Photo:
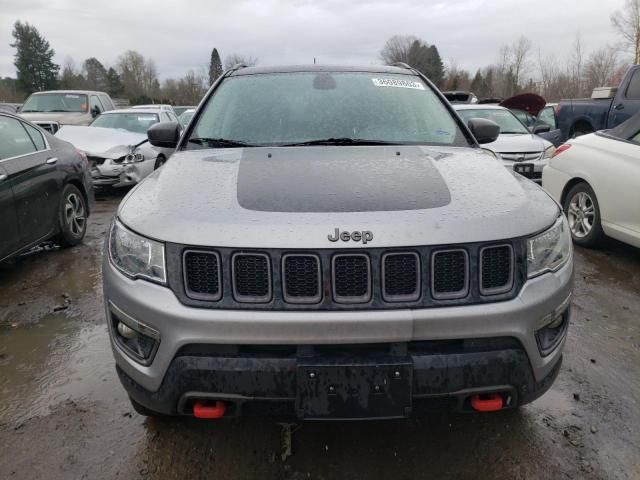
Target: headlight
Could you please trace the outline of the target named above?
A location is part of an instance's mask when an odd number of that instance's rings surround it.
[[[572,254],[572,241],[567,222],[566,221],[564,215],[561,215],[552,227],[541,234],[528,240],[527,245],[528,279],[549,271],[556,271],[569,260]]]
[[[163,244],[143,237],[125,228],[117,219],[112,226],[109,241],[109,252],[112,263],[127,276],[134,278],[142,278],[162,284],[166,284],[165,250]]]
[[[548,159],[552,158],[556,151],[556,148],[552,145],[548,147],[544,150],[543,160],[544,159]]]
[[[124,157],[124,163],[132,163],[141,162],[145,160],[144,154],[140,153],[130,153]]]

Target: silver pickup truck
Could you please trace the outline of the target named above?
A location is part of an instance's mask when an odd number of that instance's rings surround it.
[[[559,372],[569,322],[573,275],[572,246],[566,220],[557,204],[538,185],[510,171],[478,145],[496,140],[500,127],[482,118],[464,123],[430,81],[408,66],[312,67],[232,68],[209,91],[183,135],[177,123],[158,123],[148,130],[152,145],[177,149],[169,162],[133,189],[121,204],[108,234],[103,263],[104,299],[118,375],[137,411],[146,415],[186,415],[210,419],[258,412],[294,415],[302,420],[403,418],[422,408],[480,412],[519,407],[546,392]]]
[[[101,113],[115,109],[114,105],[109,95],[103,92],[72,90],[62,90],[58,91],[47,91],[34,93],[28,97],[18,113],[21,117],[36,124],[50,133],[54,134],[64,125],[85,126],[90,124]]]

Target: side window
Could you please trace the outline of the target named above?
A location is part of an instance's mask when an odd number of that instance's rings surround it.
[[[91,94],[90,99],[90,111],[93,111],[96,107],[98,108],[100,112],[104,112],[105,110],[101,103],[100,102],[97,96]]]
[[[0,160],[36,152],[36,147],[21,122],[13,118],[0,116]]]
[[[107,95],[100,95],[100,99],[106,111],[115,109],[110,99]]]
[[[22,123],[31,139],[35,145],[38,151],[45,150],[46,148],[46,144],[43,136],[41,132],[40,132],[35,128],[30,125]]]
[[[630,100],[640,100],[640,67],[634,72],[626,91],[625,97]]]
[[[640,144],[640,132],[637,132],[636,134],[631,137],[630,137],[629,141],[634,142],[632,143]]]
[[[540,113],[538,118],[539,122],[548,125],[552,130],[557,128],[557,126],[554,108],[550,106],[544,108]]]

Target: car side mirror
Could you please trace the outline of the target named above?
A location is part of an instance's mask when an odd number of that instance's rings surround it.
[[[545,124],[539,124],[534,126],[533,131],[534,134],[546,133],[550,131],[551,127],[549,125]]]
[[[101,112],[99,107],[98,106],[94,106],[91,110],[91,114],[93,118],[97,117]]]
[[[479,144],[484,144],[494,142],[498,137],[500,133],[500,128],[498,124],[490,120],[479,118],[472,118],[466,123]]]
[[[150,144],[157,147],[166,148],[175,148],[180,138],[181,133],[181,129],[178,122],[161,122],[153,125],[148,129],[147,134]]]

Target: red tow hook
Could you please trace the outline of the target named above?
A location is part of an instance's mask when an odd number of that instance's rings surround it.
[[[502,396],[498,393],[493,393],[489,394],[476,394],[471,397],[471,405],[476,411],[483,412],[490,412],[497,411],[503,408],[503,400]]]
[[[216,401],[214,405],[207,405],[204,400],[199,400],[194,403],[193,411],[194,417],[202,419],[217,419],[223,417],[225,413],[225,406],[224,402],[220,401]]]

